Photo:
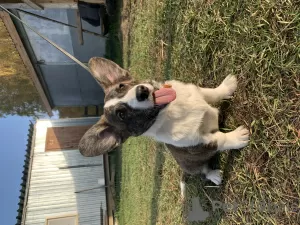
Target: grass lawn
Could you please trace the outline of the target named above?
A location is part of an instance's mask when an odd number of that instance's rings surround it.
[[[223,184],[219,187],[212,187],[211,183],[202,182],[199,177],[193,177],[188,182],[188,202],[181,201],[179,183],[181,171],[164,146],[144,137],[131,138],[123,145],[121,179],[117,216],[120,225],[137,225],[158,224],[165,225],[196,224],[300,224],[300,141],[300,8],[299,1],[253,1],[208,0],[204,1],[156,0],[124,0],[121,15],[121,32],[123,56],[123,65],[138,79],[150,78],[155,79],[176,79],[187,82],[192,82],[208,87],[215,87],[229,74],[237,75],[239,82],[238,90],[226,109],[224,131],[230,131],[241,125],[247,126],[251,132],[251,140],[249,146],[240,151],[222,153],[220,163],[224,176]],[[209,218],[204,222],[187,222],[186,213],[192,197],[200,196],[200,202],[204,209],[210,212]],[[230,204],[238,203],[238,208],[230,210],[212,209],[212,200]],[[267,202],[280,208],[264,210],[260,205]]]

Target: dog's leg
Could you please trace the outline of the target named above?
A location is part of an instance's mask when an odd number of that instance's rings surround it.
[[[206,179],[207,179],[214,183],[216,185],[220,185],[222,182],[223,177],[222,179],[222,177],[221,170],[210,170],[206,175],[205,173]]]
[[[205,175],[206,179],[210,180],[212,182],[217,185],[220,185],[222,181],[222,177],[221,170],[217,169],[212,170],[212,169],[209,168],[207,164],[206,164],[204,165],[203,165],[201,173]]]
[[[236,90],[237,86],[237,80],[235,76],[228,75],[223,81],[217,88],[200,88],[200,90],[203,95],[206,102],[212,104],[217,102],[223,99],[229,99],[231,98],[234,91]]]
[[[217,150],[222,151],[232,149],[239,149],[244,147],[248,145],[249,139],[249,132],[245,127],[241,126],[232,131],[233,132],[223,133],[219,131],[218,131],[214,133],[207,134],[202,136],[204,144],[216,143],[217,145]]]
[[[213,182],[214,184],[219,185],[222,183],[222,179],[221,170],[210,170],[206,175],[206,179],[207,179]]]
[[[204,123],[201,128],[202,133],[200,137],[202,143],[208,145],[216,146],[217,150],[221,151],[225,150],[234,149],[239,149],[244,147],[248,144],[249,140],[249,132],[245,127],[241,126],[235,129],[234,131],[226,133],[220,132],[217,127],[218,110],[212,107],[206,109],[204,120],[207,121],[211,121],[208,123]]]

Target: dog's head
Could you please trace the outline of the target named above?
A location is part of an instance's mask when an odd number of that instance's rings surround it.
[[[96,156],[102,154],[111,150],[123,143],[129,136],[139,136],[148,130],[155,121],[156,118],[160,111],[164,106],[155,104],[154,101],[153,93],[160,88],[151,82],[139,82],[135,80],[130,76],[129,72],[123,69],[113,62],[107,59],[95,57],[89,61],[89,67],[93,76],[103,89],[105,94],[104,105],[104,113],[98,123],[97,123],[88,130],[82,138],[79,144],[79,149],[82,155],[87,156]]]

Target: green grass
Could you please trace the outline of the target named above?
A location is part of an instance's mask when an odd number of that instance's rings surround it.
[[[191,197],[199,196],[202,206],[211,212],[211,216],[203,223],[189,223],[197,224],[300,224],[300,211],[293,211],[291,206],[299,208],[300,190],[300,145],[298,133],[300,126],[300,7],[298,1],[234,1],[224,0],[190,1],[170,0],[136,1],[123,1],[122,17],[123,53],[123,64],[136,78],[173,79],[194,83],[208,87],[215,87],[229,74],[237,75],[239,82],[238,89],[226,112],[225,128],[232,129],[240,125],[246,125],[251,131],[251,140],[249,146],[240,151],[222,153],[221,164],[225,176],[223,184],[219,188],[209,187],[196,176],[188,181],[188,203]],[[122,169],[120,198],[117,215],[120,225],[161,224],[186,224],[185,212],[186,204],[180,200],[179,178],[182,172],[164,146],[146,138],[131,138],[124,145],[122,151]],[[211,200],[217,200],[227,203],[239,202],[237,210],[226,212],[218,210],[212,213]],[[268,201],[283,207],[281,212],[258,210],[261,201]],[[254,210],[249,209],[251,204],[255,204]]]

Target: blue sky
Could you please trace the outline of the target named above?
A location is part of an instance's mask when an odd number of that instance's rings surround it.
[[[1,154],[0,161],[0,211],[1,225],[13,225],[16,223],[16,219],[20,193],[21,185],[20,187],[25,156],[26,146],[28,138],[27,136],[30,123],[30,119],[33,123],[34,121],[31,117],[8,116],[5,118],[0,118],[0,150]],[[51,118],[54,119],[58,117],[57,112],[53,112],[55,116]],[[47,116],[42,114],[41,118],[50,118]]]
[[[0,140],[1,146],[0,169],[0,176],[1,180],[0,191],[0,212],[1,224],[6,225],[12,225],[16,223],[16,219],[19,199],[21,179],[23,168],[24,159],[27,141],[27,137],[30,121],[30,117],[9,116],[5,118],[0,118]]]

